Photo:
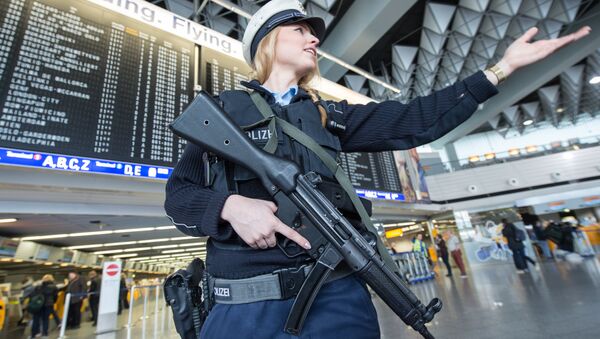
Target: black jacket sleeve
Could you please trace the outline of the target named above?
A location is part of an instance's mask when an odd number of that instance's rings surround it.
[[[231,193],[221,192],[206,188],[202,184],[204,180],[204,172],[202,164],[202,155],[204,151],[195,145],[188,143],[181,158],[169,178],[166,187],[166,196],[164,206],[167,215],[180,231],[191,236],[209,236],[219,240],[230,239],[233,229],[220,219],[220,215],[226,200]]]
[[[444,89],[434,92],[428,96],[416,98],[406,104],[395,101],[386,101],[379,103],[375,103],[351,105],[344,101],[335,104],[336,110],[343,113],[346,126],[346,131],[340,138],[342,150],[347,152],[358,151],[372,152],[413,148],[433,141],[443,136],[469,118],[476,110],[478,105],[497,93],[496,87],[488,81],[484,73],[480,71]]]

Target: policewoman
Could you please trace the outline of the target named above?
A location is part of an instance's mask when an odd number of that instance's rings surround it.
[[[310,81],[319,76],[316,49],[326,33],[323,19],[307,16],[299,1],[273,0],[264,5],[251,19],[243,37],[244,57],[254,70],[252,82],[242,82],[248,91],[224,91],[217,97],[220,104],[256,144],[277,155],[295,161],[304,172],[313,171],[325,179],[319,189],[360,229],[357,213],[335,181],[333,174],[316,154],[296,140],[292,139],[267,117],[273,115],[285,120],[315,141],[333,157],[340,152],[371,152],[414,148],[439,138],[470,117],[478,105],[497,93],[495,85],[518,68],[544,57],[560,46],[587,34],[588,28],[557,40],[528,43],[537,31],[532,29],[510,46],[501,62],[489,70],[481,71],[447,88],[405,104],[395,101],[356,105],[346,102],[322,101],[310,86]],[[167,214],[182,233],[194,236],[207,236],[207,271],[215,280],[213,291],[216,302],[202,329],[201,338],[296,338],[284,331],[284,325],[295,295],[313,261],[302,251],[312,246],[307,240],[276,217],[277,207],[261,184],[249,170],[215,157],[196,146],[189,144],[167,183],[165,207]],[[342,266],[322,288],[311,308],[299,338],[379,338],[380,334],[375,310],[365,285]],[[285,246],[277,246],[278,238],[289,239]]]

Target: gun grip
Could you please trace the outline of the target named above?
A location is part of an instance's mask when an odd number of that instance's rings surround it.
[[[279,247],[287,257],[292,258],[308,253],[312,258],[317,259],[321,254],[320,250],[328,243],[311,221],[302,214],[295,205],[282,191],[274,195],[274,199],[278,207],[276,215],[281,221],[299,233],[309,241],[312,247],[308,251],[289,239],[279,234],[276,235],[278,248]]]

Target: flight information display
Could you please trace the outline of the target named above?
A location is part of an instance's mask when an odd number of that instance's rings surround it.
[[[200,82],[204,85],[204,90],[213,95],[217,95],[225,90],[248,90],[239,82],[249,80],[250,68],[245,62],[204,47],[201,51],[201,71],[200,69],[201,78]]]
[[[174,166],[182,151],[183,143],[168,130],[168,125],[193,98],[195,48],[193,43],[127,17],[81,0],[67,1],[37,0],[8,0],[0,8],[0,147],[162,166]]]
[[[381,152],[379,153],[344,153],[341,157],[341,163],[344,170],[349,176],[354,187],[358,188],[374,190],[380,190],[398,192],[402,191],[392,152]]]

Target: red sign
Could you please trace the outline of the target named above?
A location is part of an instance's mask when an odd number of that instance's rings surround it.
[[[120,269],[119,265],[113,263],[113,264],[108,265],[105,270],[107,275],[112,277],[119,273]]]

